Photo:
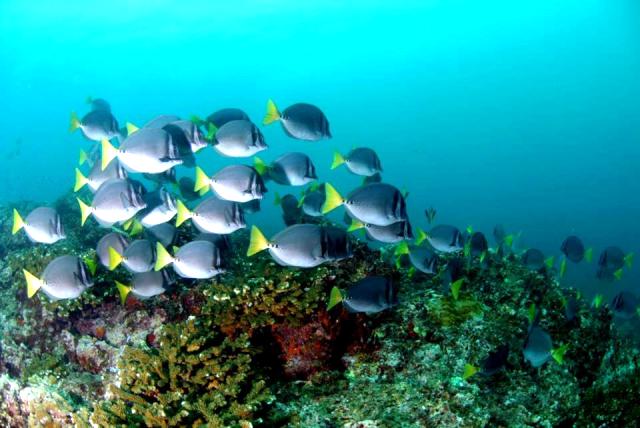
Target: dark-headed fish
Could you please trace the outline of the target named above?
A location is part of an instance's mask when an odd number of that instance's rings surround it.
[[[503,344],[493,351],[489,353],[487,357],[481,361],[479,368],[470,364],[465,365],[465,369],[463,378],[467,379],[477,373],[483,376],[491,376],[502,370],[506,365],[509,354],[509,348],[508,344]]]
[[[627,320],[632,318],[638,313],[638,309],[640,302],[637,296],[627,291],[622,291],[615,296],[612,301],[611,305],[611,309],[614,315],[622,319],[626,319]]]
[[[332,290],[328,310],[341,301],[346,309],[350,312],[371,314],[380,312],[388,309],[398,304],[397,294],[391,280],[383,277],[372,276],[363,279],[350,286],[344,295],[335,288]]]
[[[579,263],[581,261],[586,258],[589,262],[591,258],[591,250],[586,250],[582,241],[579,237],[573,235],[566,238],[563,242],[560,249],[567,259],[575,263]]]

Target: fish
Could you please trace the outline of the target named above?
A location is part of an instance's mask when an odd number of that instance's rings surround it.
[[[29,213],[26,218],[22,218],[17,209],[13,209],[13,221],[12,234],[14,235],[23,229],[30,241],[35,243],[52,244],[66,238],[66,234],[59,213],[53,208],[44,206],[36,208]]]
[[[199,128],[190,121],[177,121],[166,125],[161,129],[170,135],[172,144],[176,149],[178,158],[182,161],[182,165],[189,168],[195,167],[196,163],[194,154],[198,151],[205,147],[207,143]]]
[[[103,110],[107,112],[111,112],[111,107],[109,103],[105,100],[100,98],[93,98],[89,96],[86,100],[87,104],[90,104],[90,107],[92,111],[99,110]]]
[[[536,325],[532,325],[529,330],[523,349],[523,353],[525,358],[534,368],[538,368],[552,358],[562,365],[564,355],[567,349],[566,345],[553,349],[551,337],[544,329]]]
[[[199,192],[194,191],[195,184],[194,180],[188,177],[181,177],[178,182],[178,189],[182,198],[188,201],[193,201],[199,199],[201,196]]]
[[[330,260],[327,254],[326,241],[325,234],[320,226],[312,224],[297,224],[288,227],[276,234],[271,240],[267,240],[258,227],[252,226],[249,246],[247,252],[247,256],[252,256],[264,250],[268,250],[272,258],[280,265],[285,266],[308,268],[317,266]]]
[[[533,248],[528,249],[522,254],[521,259],[522,264],[529,269],[534,271],[538,271],[545,267],[545,257],[541,250]]]
[[[420,245],[425,240],[429,243],[431,247],[437,251],[445,253],[453,253],[463,250],[464,246],[464,239],[459,229],[454,226],[448,225],[439,225],[432,228],[428,233],[418,229],[418,237],[415,244]]]
[[[637,313],[638,308],[640,301],[637,296],[630,292],[626,291],[620,291],[612,300],[611,305],[611,309],[614,315],[619,318],[626,320],[633,318]]]
[[[142,198],[142,192],[139,186],[129,180],[115,179],[110,179],[101,185],[95,194],[91,205],[87,205],[80,198],[76,198],[79,204],[81,212],[81,225],[83,225],[91,214],[102,224],[113,224],[119,222],[124,222],[134,217],[138,212],[146,207],[146,204]]]
[[[176,198],[164,188],[161,187],[155,191],[144,194],[142,198],[146,206],[146,207],[137,214],[140,222],[145,227],[149,227],[168,222],[177,214]]]
[[[579,237],[573,235],[567,237],[563,242],[560,249],[567,259],[575,263],[578,263],[585,259],[590,262],[592,255],[592,249],[586,250],[582,241]]]
[[[141,300],[145,300],[164,293],[174,282],[167,270],[152,271],[137,273],[134,274],[129,285],[116,281],[115,283],[120,295],[122,305],[124,305],[129,294],[130,294]]]
[[[160,115],[151,120],[144,125],[143,128],[151,128],[160,129],[169,124],[175,122],[182,120],[179,116],[173,115]]]
[[[348,195],[346,199],[342,197],[334,187],[330,184],[326,182],[325,187],[326,200],[322,210],[324,215],[326,214],[339,206],[344,205],[349,215],[364,223],[380,226],[387,226],[400,221],[407,220],[406,205],[405,199],[399,190],[391,185],[383,183],[374,183],[363,186],[357,188]]]
[[[410,240],[414,238],[410,222],[405,220],[397,222],[387,226],[378,226],[370,224],[366,224],[355,219],[354,218],[351,225],[348,229],[349,232],[364,228],[367,234],[370,239],[385,243],[397,243],[406,240]]]
[[[567,321],[571,322],[575,320],[580,310],[580,303],[576,297],[572,295],[565,299],[564,303],[564,307],[565,317]]]
[[[125,169],[132,172],[156,174],[164,172],[183,162],[177,147],[169,133],[162,129],[148,128],[137,129],[133,127],[127,137],[117,149],[106,139],[101,141],[102,152],[101,157],[103,170],[113,160],[117,158]]]
[[[311,190],[307,192],[303,195],[299,201],[299,205],[304,213],[305,214],[312,217],[319,217],[323,216],[322,209],[326,199],[326,195],[325,191],[324,184],[321,184],[317,186],[316,185],[315,190]]]
[[[177,205],[177,210],[176,226],[177,228],[190,218],[196,228],[201,232],[219,234],[229,234],[246,227],[246,224],[243,212],[238,203],[219,199],[215,197],[210,197],[201,202],[195,209],[190,210],[182,201],[178,200]]]
[[[194,238],[194,240],[202,240],[211,242],[217,247],[221,254],[222,261],[224,262],[226,257],[230,255],[231,249],[231,241],[228,234],[201,233]]]
[[[112,247],[109,248],[109,270],[115,270],[121,263],[129,271],[133,273],[138,273],[147,272],[153,269],[156,261],[155,247],[151,241],[146,239],[140,239],[132,242],[127,246],[122,254]]]
[[[298,206],[299,202],[297,198],[293,195],[289,194],[284,195],[282,198],[276,192],[274,204],[281,206],[283,214],[282,213],[283,220],[286,226],[290,226],[300,222],[302,214],[302,209]]]
[[[249,116],[245,112],[240,109],[236,108],[225,108],[215,112],[206,117],[206,122],[213,124],[216,128],[220,128],[230,121],[241,120],[250,121]]]
[[[269,148],[264,140],[264,136],[254,124],[247,120],[234,120],[226,123],[216,130],[214,126],[210,124],[210,134],[212,134],[212,144],[214,149],[222,155],[230,157],[249,157]]]
[[[98,242],[96,246],[96,252],[99,261],[104,267],[108,268],[110,265],[110,257],[109,253],[110,249],[114,249],[118,253],[122,255],[129,245],[129,240],[121,234],[116,232],[110,232],[103,236]]]
[[[267,190],[261,175],[254,168],[244,165],[231,165],[220,169],[213,177],[208,177],[204,171],[200,168],[196,166],[196,177],[194,191],[206,190],[209,186],[219,198],[240,203],[248,202],[255,199],[262,199]]]
[[[297,103],[288,107],[281,113],[275,104],[272,100],[268,100],[267,105],[267,112],[263,120],[263,124],[266,125],[279,121],[287,135],[293,138],[306,141],[317,141],[326,138],[332,137],[328,120],[323,112],[317,107],[313,105],[305,103]]]
[[[503,344],[488,354],[486,358],[483,359],[478,367],[469,364],[465,365],[463,377],[465,380],[476,374],[476,373],[486,377],[491,376],[501,371],[506,366],[509,354],[509,344]]]
[[[220,249],[210,241],[206,240],[197,240],[188,243],[177,249],[173,257],[160,243],[156,243],[156,247],[157,258],[154,270],[158,271],[171,263],[175,272],[181,277],[195,279],[209,279],[224,272]]]
[[[146,173],[142,174],[145,178],[159,185],[168,184],[177,184],[176,172],[176,168],[172,168],[168,170],[161,173],[152,174]],[[106,168],[108,169],[113,162]]]
[[[437,213],[437,211],[432,207],[429,208],[425,210],[425,215],[428,223],[430,226],[433,222]]]
[[[446,267],[442,275],[442,280],[444,288],[448,287],[456,301],[458,298],[460,289],[465,279],[464,265],[466,265],[461,257],[455,257],[448,260]]]
[[[423,273],[432,275],[437,273],[439,268],[439,258],[437,253],[426,247],[422,246],[409,245],[405,240],[398,245],[395,251],[395,255],[399,257],[404,254],[408,255],[411,263],[414,268]]]
[[[600,255],[599,259],[597,264],[600,269],[604,269],[610,271],[615,271],[622,268],[626,266],[630,268],[632,266],[633,258],[633,253],[625,254],[619,247],[611,246],[604,249]]]
[[[240,205],[242,209],[245,214],[250,214],[259,212],[261,209],[261,200],[259,199],[255,199],[247,202],[240,203]]]
[[[299,152],[290,152],[281,156],[268,165],[258,157],[254,157],[255,163],[255,169],[264,177],[282,185],[303,186],[312,182],[318,178],[315,167],[311,159],[306,154]]]
[[[172,224],[168,223],[165,223],[149,227],[145,229],[145,237],[153,242],[159,242],[165,247],[169,246],[175,242],[177,234],[177,228]]]
[[[398,300],[397,293],[391,280],[384,277],[372,276],[363,279],[350,286],[345,293],[341,293],[337,286],[332,289],[327,310],[331,309],[341,301],[343,305],[349,312],[358,313],[374,314],[389,309],[398,304]]]
[[[48,264],[42,274],[40,279],[25,269],[23,271],[27,285],[27,294],[30,299],[41,289],[51,300],[74,299],[80,296],[85,290],[93,285],[93,280],[89,271],[85,263],[78,257],[69,255],[65,255],[56,258]]]
[[[80,129],[85,138],[98,142],[104,140],[109,140],[113,138],[122,138],[117,120],[110,111],[100,109],[90,111],[80,119],[74,111],[71,115],[69,131],[73,132]]]
[[[326,256],[329,261],[337,261],[352,257],[352,251],[351,242],[346,231],[343,229],[329,225],[323,225],[322,227],[324,246],[326,249]]]
[[[472,232],[466,242],[465,247],[465,253],[473,257],[480,257],[488,252],[488,242],[485,236],[482,232]]]
[[[378,156],[374,150],[366,147],[353,148],[346,156],[336,151],[333,158],[331,169],[335,169],[342,165],[346,166],[348,170],[354,174],[369,177],[382,172],[382,168],[380,160]]]
[[[102,184],[110,179],[126,179],[128,175],[126,171],[116,159],[103,170],[100,163],[95,163],[86,177],[79,168],[75,168],[75,179],[74,192],[81,190],[84,186],[88,186],[92,193],[95,193]]]

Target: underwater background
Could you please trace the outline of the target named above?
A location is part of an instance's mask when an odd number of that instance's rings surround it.
[[[394,2],[372,1],[175,1],[131,2],[116,0],[106,3],[71,0],[64,2],[0,1],[0,166],[5,181],[0,187],[0,206],[52,204],[72,192],[79,149],[89,150],[91,143],[68,129],[70,111],[87,112],[87,96],[107,99],[122,126],[126,121],[140,126],[159,114],[204,117],[222,107],[237,107],[245,110],[262,131],[270,149],[258,155],[269,162],[285,151],[303,151],[314,160],[319,178],[346,193],[363,181],[343,168],[330,170],[333,153],[361,146],[373,148],[382,161],[384,180],[407,192],[408,216],[414,227],[429,228],[424,210],[433,206],[437,211],[436,222],[484,231],[493,246],[491,232],[497,224],[517,236],[514,246],[518,251],[533,247],[559,259],[561,242],[569,235],[578,235],[597,257],[606,246],[618,246],[626,253],[640,254],[640,108],[640,3],[632,0],[500,1],[433,0]],[[268,98],[284,107],[302,101],[318,105],[330,120],[333,138],[312,143],[288,138],[278,126],[260,125]],[[636,264],[625,269],[620,281],[608,282],[597,280],[595,263],[570,264],[558,285],[580,291],[587,303],[600,293],[608,303],[622,289],[640,295],[640,273]],[[284,228],[280,207],[271,203],[275,193],[300,192],[271,182],[260,213],[249,219],[269,237]],[[509,426],[508,419],[479,419],[456,420],[438,419],[424,426]],[[209,173],[236,162],[207,149],[197,155],[198,164]],[[299,426],[342,426],[339,422],[311,424],[315,419],[299,410]],[[526,425],[554,426],[566,420],[529,418]],[[359,263],[375,265],[375,272],[388,272],[368,252]],[[27,366],[35,373],[58,365],[40,360]],[[297,273],[280,273],[281,281],[304,282]],[[349,376],[365,379],[372,374],[361,368],[349,371]],[[261,404],[284,400],[276,392],[269,398],[254,396]],[[391,419],[373,426],[403,426],[404,419]],[[207,304],[213,325],[225,318]],[[115,365],[113,358],[90,372],[100,373]],[[576,330],[562,338],[576,343],[581,337]],[[323,271],[312,278],[315,285],[331,275]],[[178,168],[178,176],[193,177],[193,169]],[[326,296],[319,293],[306,299],[324,304]],[[624,326],[637,332],[638,315]],[[590,340],[602,333],[589,322]],[[386,323],[379,336],[398,332]],[[342,209],[328,217],[342,224]],[[638,397],[638,389],[623,387],[630,397]],[[14,266],[9,276],[22,279],[20,270]],[[475,297],[489,305],[493,296]],[[369,269],[354,262],[353,272]],[[217,426],[238,426],[226,419]],[[63,308],[64,316],[79,308]],[[546,385],[559,383],[549,375]],[[55,334],[70,326],[59,324]],[[242,286],[239,273],[233,284]],[[243,345],[225,343],[235,350]],[[45,425],[31,419],[30,425]]]

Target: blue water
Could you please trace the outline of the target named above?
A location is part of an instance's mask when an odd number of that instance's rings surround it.
[[[51,202],[72,187],[78,148],[90,146],[80,135],[67,133],[69,111],[87,112],[86,96],[107,98],[120,122],[143,123],[159,114],[206,115],[221,107],[240,107],[259,123],[268,97],[282,107],[301,100],[321,106],[329,118],[334,139],[315,144],[288,139],[277,124],[263,130],[270,149],[262,154],[267,161],[286,151],[304,151],[313,156],[321,178],[345,193],[360,182],[344,170],[329,171],[333,151],[364,145],[374,148],[382,158],[385,180],[410,191],[409,212],[415,226],[427,227],[422,210],[432,205],[438,210],[437,221],[490,232],[496,223],[503,223],[509,232],[522,232],[520,247],[533,246],[554,254],[567,233],[579,234],[596,252],[610,244],[640,254],[638,219],[640,215],[640,108],[640,4],[634,0],[528,1],[474,1],[356,2],[326,1],[142,2],[30,1],[0,1],[0,164],[5,182],[0,194],[2,204],[24,198]],[[622,281],[612,284],[595,282],[593,265],[570,266],[564,283],[610,296],[624,287],[640,293],[639,269],[627,270]],[[277,210],[267,201],[265,212],[251,218],[270,235],[282,227]],[[229,161],[208,150],[197,159],[210,174]],[[271,183],[270,190],[285,193],[287,189]],[[20,154],[8,155],[18,143]],[[193,175],[185,168],[180,175]]]

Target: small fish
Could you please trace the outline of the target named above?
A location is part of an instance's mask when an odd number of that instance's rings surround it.
[[[112,248],[118,253],[122,255],[129,245],[129,242],[126,237],[119,233],[115,232],[110,232],[102,237],[98,242],[96,246],[96,251],[99,261],[103,266],[108,268],[110,264],[109,250]]]
[[[437,213],[437,211],[432,207],[429,208],[425,210],[425,214],[428,224],[432,224],[434,220]]]
[[[139,299],[144,300],[164,293],[174,282],[167,270],[153,271],[138,273],[134,274],[130,285],[124,284],[118,281],[114,281],[119,292],[122,304],[124,305],[129,294],[133,295]]]
[[[146,207],[138,213],[140,223],[145,227],[151,227],[168,222],[177,214],[176,200],[174,196],[163,188],[162,187],[155,191],[146,193],[143,197],[143,200],[146,205]]]
[[[395,255],[398,256],[405,254],[409,256],[410,261],[414,268],[423,273],[432,275],[437,273],[439,268],[439,258],[437,254],[430,249],[423,246],[411,246],[405,241],[399,244],[395,251]]]
[[[48,264],[43,273],[40,279],[26,270],[23,271],[27,284],[27,294],[29,298],[33,297],[40,288],[51,300],[70,299],[74,299],[80,296],[85,290],[93,285],[93,280],[85,263],[79,258],[75,256],[65,255],[56,258]]]
[[[148,272],[154,268],[156,257],[154,245],[151,241],[144,239],[132,241],[127,247],[122,254],[112,247],[109,248],[109,270],[114,270],[122,263],[127,270],[133,273],[137,273]]]
[[[567,349],[566,345],[553,349],[551,337],[549,335],[546,331],[537,325],[534,325],[530,327],[528,335],[524,345],[523,352],[525,359],[535,368],[540,367],[552,358],[562,365],[564,355]]]
[[[470,364],[465,365],[465,368],[463,378],[466,380],[477,373],[483,376],[488,377],[493,375],[501,371],[506,366],[509,354],[509,348],[508,344],[503,344],[496,349],[489,353],[487,357],[480,363],[479,368]]]
[[[226,123],[217,130],[210,124],[210,134],[213,134],[212,140],[213,148],[219,153],[225,156],[232,157],[249,157],[268,148],[264,140],[264,137],[260,131],[254,124],[247,120],[234,120]]]
[[[375,151],[369,148],[362,147],[353,149],[345,156],[344,156],[338,152],[334,152],[333,162],[330,169],[335,169],[344,164],[353,174],[370,177],[383,171],[380,160]]]
[[[468,246],[468,252],[470,256],[475,257],[479,257],[483,254],[486,254],[488,250],[488,242],[485,236],[482,232],[472,232],[465,245],[465,250]]]
[[[100,109],[93,110],[88,113],[80,120],[74,111],[71,113],[70,128],[70,133],[80,129],[83,135],[89,140],[96,141],[108,140],[116,137],[121,138],[120,130],[117,121],[110,111]]]
[[[131,172],[148,173],[152,174],[164,172],[177,165],[181,165],[183,161],[177,147],[169,133],[162,129],[146,128],[139,129],[132,127],[131,132],[118,148],[111,145],[109,141],[105,139],[101,141],[102,155],[102,168],[105,169],[110,162],[117,158],[125,169]]]
[[[299,201],[299,205],[304,213],[305,214],[312,217],[318,217],[322,216],[322,206],[324,205],[326,196],[325,191],[324,184],[320,184],[316,186],[311,185],[313,188],[308,189],[303,195]],[[349,222],[352,220],[350,218]]]
[[[48,207],[38,207],[29,213],[24,220],[16,209],[13,210],[13,220],[12,235],[23,229],[31,242],[37,243],[52,244],[58,241],[66,238],[65,230],[61,222],[60,216],[55,209]]]
[[[160,243],[156,243],[157,249],[157,258],[155,269],[157,271],[170,264],[172,264],[174,271],[180,276],[184,278],[201,279],[208,279],[224,272],[222,265],[221,251],[212,242],[205,240],[198,241],[192,241],[179,248],[173,257]]]
[[[522,264],[529,269],[534,271],[538,271],[542,269],[545,265],[545,257],[543,253],[539,250],[534,248],[530,248],[525,251],[521,257]]]
[[[240,203],[248,202],[255,199],[262,199],[264,194],[267,190],[263,180],[259,173],[252,167],[244,165],[231,165],[223,168],[211,177],[207,176],[202,169],[196,166],[196,177],[194,191],[206,190],[209,186],[219,198]]]
[[[111,112],[111,107],[109,103],[105,100],[100,98],[97,98],[87,97],[86,101],[88,105],[89,103],[92,111],[99,110],[103,110],[107,112]]]
[[[563,242],[560,249],[567,259],[575,263],[580,263],[583,259],[587,258],[587,261],[590,261],[592,250],[586,250],[582,241],[579,237],[573,235],[566,238]]]
[[[302,209],[298,206],[299,204],[298,199],[293,195],[287,194],[281,197],[276,192],[274,204],[281,206],[283,214],[283,220],[286,226],[290,226],[300,222],[302,214]]]
[[[83,225],[91,214],[103,225],[127,221],[137,214],[141,210],[147,206],[142,198],[142,190],[130,180],[111,179],[102,184],[95,194],[91,205],[87,205],[77,197],[81,212],[81,224]]]
[[[317,107],[310,104],[302,103],[293,104],[280,113],[275,104],[272,100],[268,100],[267,107],[267,112],[263,121],[263,125],[268,125],[276,121],[280,121],[285,132],[289,136],[296,139],[308,141],[317,141],[324,138],[331,138],[331,134],[328,120],[322,111]]]
[[[175,242],[177,235],[177,231],[176,227],[172,224],[168,223],[165,223],[149,227],[145,229],[145,237],[153,242],[159,242],[165,247],[169,246]]]
[[[168,170],[161,173],[153,174],[143,173],[142,175],[147,179],[159,185],[168,184],[177,184],[176,172],[176,168],[172,168]],[[108,169],[115,161],[112,161],[107,168]]]
[[[179,116],[173,115],[160,115],[151,120],[144,125],[143,128],[151,128],[160,129],[169,124],[175,122],[182,120]]]
[[[178,188],[181,196],[188,201],[193,201],[200,198],[201,194],[198,192],[194,191],[195,184],[194,180],[188,177],[182,177],[178,182]]]
[[[236,120],[241,120],[250,121],[249,116],[245,112],[240,109],[234,108],[226,108],[217,111],[211,114],[206,118],[206,122],[213,124],[218,129],[225,125],[227,123]]]
[[[201,232],[219,234],[229,234],[246,227],[243,211],[238,203],[219,199],[215,197],[210,197],[201,202],[195,209],[189,210],[183,202],[178,199],[177,206],[177,214],[176,227],[178,227],[187,220],[191,219],[196,228]]]
[[[463,250],[464,246],[464,239],[459,229],[454,226],[448,225],[439,225],[434,227],[427,233],[419,229],[416,244],[419,245],[425,240],[437,251],[445,253],[451,253]]]
[[[80,170],[81,169],[76,168],[76,177],[74,189],[74,192],[77,192],[87,184],[91,192],[95,193],[103,183],[110,179],[126,179],[128,174],[127,173],[117,160],[115,160],[108,165],[106,169],[103,170],[100,164],[95,162],[86,178]]]
[[[611,271],[615,271],[622,268],[626,266],[630,268],[632,265],[633,257],[633,253],[625,254],[619,247],[611,246],[606,248],[602,252],[599,258],[598,263],[598,268],[605,269]]]
[[[367,234],[370,239],[385,243],[397,243],[405,240],[409,240],[413,239],[413,234],[411,226],[409,222],[405,220],[397,222],[387,226],[379,226],[368,224],[366,224],[354,219],[351,225],[348,229],[349,232],[364,228]]]
[[[632,318],[636,315],[637,311],[640,301],[637,296],[627,291],[622,291],[615,296],[612,301],[611,306],[612,311],[615,316],[623,319],[628,320]]]
[[[264,177],[272,180],[279,184],[295,186],[302,186],[311,183],[317,179],[316,169],[312,161],[306,154],[298,152],[289,152],[279,157],[269,165],[265,164],[260,158],[255,157],[255,169]]]
[[[398,304],[397,294],[391,280],[383,277],[372,276],[363,279],[350,286],[344,295],[335,286],[331,292],[330,299],[327,309],[328,311],[340,302],[350,312],[371,314],[380,312],[388,309]]]
[[[387,226],[407,219],[406,204],[404,197],[398,189],[391,185],[383,183],[374,183],[359,187],[350,193],[346,199],[341,196],[331,184],[327,183],[325,185],[326,200],[322,210],[324,215],[339,206],[344,205],[350,216],[355,218],[364,223],[380,226]]]
[[[288,227],[275,235],[271,240],[268,240],[256,226],[252,226],[249,247],[247,251],[247,256],[252,256],[263,250],[268,250],[273,259],[280,265],[305,268],[314,267],[330,260],[327,251],[325,234],[320,226],[311,224],[297,224]]]

